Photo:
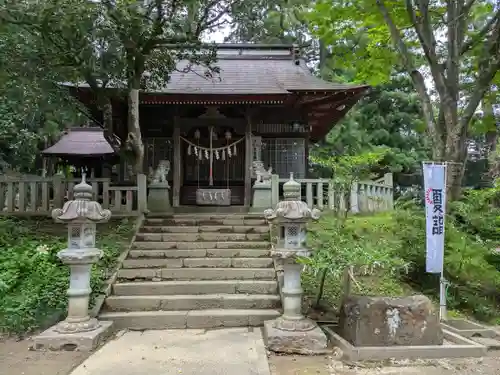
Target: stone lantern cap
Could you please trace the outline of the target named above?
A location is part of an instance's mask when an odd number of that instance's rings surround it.
[[[92,187],[85,181],[85,174],[82,174],[82,181],[74,187],[74,199],[66,202],[62,208],[57,208],[52,211],[52,218],[60,222],[93,222],[95,223],[108,221],[111,216],[111,211],[106,209],[102,209],[101,205],[97,202],[92,200],[93,192]]]
[[[277,220],[283,222],[292,221],[290,222],[299,221],[307,221],[311,219],[315,220],[319,219],[321,212],[317,209],[312,209],[308,207],[307,203],[301,200],[301,186],[293,177],[293,173],[290,173],[290,179],[284,184],[283,189],[284,200],[279,202],[274,209],[268,209],[263,212],[266,219],[272,221]]]

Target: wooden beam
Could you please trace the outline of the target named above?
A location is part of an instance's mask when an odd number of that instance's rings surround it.
[[[181,177],[181,161],[180,126],[177,115],[176,117],[175,115],[174,120],[173,143],[174,141],[173,160],[173,200],[172,198],[173,207],[179,207],[180,203]]]
[[[252,117],[249,109],[247,109],[246,116],[247,124],[246,122],[245,138],[245,167],[244,184],[245,188],[244,195],[244,206],[249,207],[251,203],[252,197],[252,189],[251,178],[252,172],[252,140],[251,138],[252,134]]]

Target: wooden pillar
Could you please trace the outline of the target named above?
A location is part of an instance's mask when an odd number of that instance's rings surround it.
[[[179,207],[180,203],[181,177],[181,160],[180,127],[179,118],[176,116],[174,119],[173,142],[174,142],[173,159],[173,196],[172,203],[173,207]]]
[[[251,116],[249,111],[247,111],[246,118],[245,143],[245,171],[244,184],[245,188],[244,197],[244,203],[245,207],[249,207],[251,203],[252,199],[252,186],[251,182],[252,174],[252,121]]]

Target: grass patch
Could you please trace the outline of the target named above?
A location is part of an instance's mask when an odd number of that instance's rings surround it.
[[[63,318],[67,307],[67,298],[66,293],[69,283],[69,268],[61,263],[56,253],[66,247],[66,225],[54,223],[51,219],[23,219],[1,217],[0,222],[0,332],[6,334],[21,334],[45,328]],[[103,258],[92,268],[91,288],[92,286],[91,305],[93,305],[96,296],[100,293],[105,282],[116,265],[118,256],[124,251],[133,234],[134,219],[123,219],[97,225],[97,245],[103,252]]]

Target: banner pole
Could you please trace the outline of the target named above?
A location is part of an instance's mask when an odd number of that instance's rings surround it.
[[[443,256],[443,266],[441,270],[440,281],[440,321],[447,321],[447,309],[446,292],[447,282],[444,276],[444,254]],[[445,169],[444,178],[444,186],[447,191],[448,168],[448,162],[445,162],[444,165]],[[447,211],[448,206],[446,204],[446,209]],[[445,244],[446,242],[445,238],[444,240]],[[446,215],[446,210],[445,212],[445,217]],[[443,251],[444,253],[444,248]]]

